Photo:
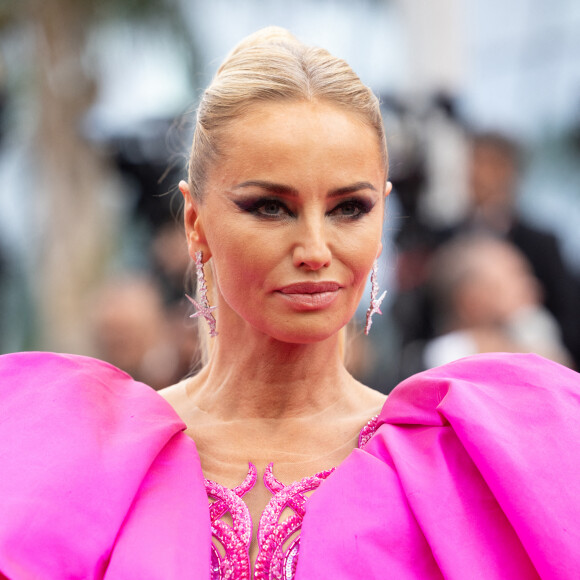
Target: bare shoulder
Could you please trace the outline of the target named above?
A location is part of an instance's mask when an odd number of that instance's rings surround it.
[[[183,418],[184,411],[187,407],[187,402],[186,379],[175,384],[158,391],[158,393],[166,402],[170,404],[178,415]]]
[[[380,392],[357,381],[356,382],[356,388],[357,406],[360,411],[361,415],[369,418],[379,414],[387,399],[387,395]]]

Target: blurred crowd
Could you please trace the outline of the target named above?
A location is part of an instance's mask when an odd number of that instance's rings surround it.
[[[395,152],[393,178],[395,194],[402,209],[394,227],[395,295],[382,326],[390,325],[388,346],[396,352],[382,363],[381,344],[375,345],[375,369],[359,369],[364,379],[377,388],[388,391],[399,381],[415,373],[471,354],[499,351],[536,353],[573,368],[580,364],[580,277],[563,255],[557,235],[524,220],[518,203],[522,185],[521,177],[527,161],[526,151],[516,139],[499,131],[480,132],[470,129],[454,114],[453,102],[438,97],[423,118],[421,129],[434,138],[429,145],[436,151],[421,151],[420,147]]]
[[[167,133],[176,129],[168,122],[158,121],[142,136],[116,137],[108,145],[116,167],[125,183],[125,190],[131,193],[131,211],[128,217],[127,231],[132,232],[124,242],[126,256],[121,260],[119,265],[88,298],[87,307],[91,354],[112,363],[142,381],[158,389],[174,383],[199,369],[200,361],[197,321],[189,319],[190,309],[184,295],[185,291],[195,294],[195,278],[191,271],[191,263],[180,218],[181,197],[175,185],[185,176],[181,165],[173,165],[166,144]]]
[[[383,317],[373,324],[371,340],[361,336],[360,328],[352,332],[346,353],[350,368],[357,377],[385,393],[410,374],[471,354],[495,351],[534,352],[577,369],[580,362],[580,283],[577,272],[564,260],[557,236],[523,220],[518,203],[527,153],[516,140],[500,132],[478,132],[469,129],[456,115],[452,100],[439,96],[421,111],[407,109],[392,99],[384,99],[386,129],[389,137],[394,201],[388,201],[385,229],[386,246],[381,267],[394,275]],[[120,179],[130,210],[122,227],[124,238],[118,249],[117,266],[86,296],[86,353],[107,360],[157,389],[172,383],[200,367],[196,322],[189,319],[185,291],[195,292],[185,240],[179,217],[180,197],[173,192],[184,173],[183,164],[173,164],[165,143],[170,122],[158,121],[140,135],[112,137],[105,148]],[[0,277],[7,277],[6,259],[0,253]]]
[[[393,252],[385,252],[383,268],[395,270],[391,301],[381,321],[373,328],[372,342],[355,330],[347,353],[352,372],[384,392],[411,374],[471,354],[496,351],[533,352],[577,369],[580,358],[580,283],[577,273],[566,263],[555,235],[523,220],[517,205],[527,153],[515,139],[499,132],[470,131],[454,114],[451,101],[438,97],[419,123],[425,135],[422,147],[405,141],[405,117],[395,108],[399,128],[393,140],[391,163],[398,217],[387,214],[385,231],[392,239]],[[92,299],[90,319],[96,353],[154,386],[168,384],[196,368],[197,333],[187,318],[187,306],[183,300],[189,264],[182,230],[176,215],[173,196],[162,194],[182,176],[175,168],[163,183],[158,180],[168,165],[135,155],[148,147],[126,140],[116,146],[116,165],[138,191],[133,219],[146,224],[146,254],[147,273],[108,280]],[[385,114],[387,124],[393,120],[393,106]]]

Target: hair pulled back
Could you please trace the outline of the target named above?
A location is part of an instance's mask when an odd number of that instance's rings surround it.
[[[197,111],[197,116],[189,165],[189,183],[192,193],[197,199],[202,200],[209,167],[222,154],[221,139],[229,123],[239,118],[261,103],[280,101],[323,101],[343,108],[359,117],[376,131],[386,174],[388,169],[388,156],[382,119],[378,100],[369,88],[365,86],[346,62],[333,56],[326,50],[305,45],[283,28],[269,27],[258,31],[241,41],[228,55],[203,95]]]

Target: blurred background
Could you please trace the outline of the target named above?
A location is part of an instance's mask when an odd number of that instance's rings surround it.
[[[385,393],[411,373],[470,353],[499,350],[536,352],[577,369],[580,358],[580,5],[576,0],[356,0],[0,0],[0,352],[37,349],[82,353],[107,359],[158,389],[177,380],[196,365],[197,334],[183,297],[189,261],[178,218],[180,203],[175,186],[184,176],[195,101],[232,45],[254,30],[274,23],[286,27],[305,42],[320,45],[346,60],[381,99],[389,147],[394,193],[389,197],[379,280],[388,291],[381,318],[375,318],[370,338],[361,336],[361,322],[353,324],[348,352],[349,365],[356,376]],[[368,303],[365,297],[358,313],[361,321]]]

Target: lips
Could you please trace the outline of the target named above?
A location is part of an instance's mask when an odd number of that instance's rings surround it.
[[[335,300],[338,297],[341,285],[335,282],[301,282],[288,285],[281,288],[276,292],[297,311],[307,311],[320,310],[329,307]]]
[[[286,286],[278,290],[280,292],[284,294],[313,294],[329,292],[335,292],[340,289],[340,285],[335,282],[300,282],[302,283],[297,283]]]

